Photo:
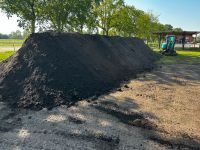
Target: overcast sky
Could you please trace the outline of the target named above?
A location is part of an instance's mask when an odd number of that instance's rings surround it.
[[[200,31],[200,10],[199,8],[200,4],[200,0],[149,0],[126,0],[124,1],[128,4],[133,5],[137,8],[146,11],[153,11],[154,14],[159,16],[159,19],[161,23],[174,25],[172,26],[176,27],[180,27],[184,29],[185,30],[189,30],[194,31],[192,30]],[[13,31],[15,31],[19,29],[22,31],[17,25],[17,17],[13,17],[9,19],[8,19],[6,15],[1,12],[0,13],[0,33],[8,34]]]

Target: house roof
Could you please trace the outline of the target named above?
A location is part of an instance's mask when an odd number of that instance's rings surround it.
[[[155,32],[152,34],[163,35],[161,36],[172,35],[181,35],[188,36],[198,34],[200,33],[200,31],[161,31],[159,32]]]

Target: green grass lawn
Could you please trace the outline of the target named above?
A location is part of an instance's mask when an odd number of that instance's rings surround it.
[[[162,56],[162,57],[158,62],[157,60],[157,64],[200,64],[200,49],[199,51],[195,50],[179,50],[177,51],[178,55],[176,56]],[[159,53],[158,50],[155,50],[156,53]]]
[[[7,59],[9,57],[15,53],[14,51],[7,51],[5,52],[0,52],[0,62]]]

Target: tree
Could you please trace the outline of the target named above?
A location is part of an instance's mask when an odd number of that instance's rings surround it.
[[[184,30],[180,28],[179,28],[174,28],[173,31],[178,32],[180,32]]]
[[[136,25],[137,33],[136,31],[136,36],[141,38],[144,39],[149,39],[151,32],[151,19],[150,15],[146,13],[143,11],[139,10],[139,14]]]
[[[90,28],[94,28],[94,24],[96,21],[96,16],[94,15],[93,8],[94,4],[98,6],[101,0],[47,0],[43,2],[43,10],[42,12],[43,16],[43,20],[46,24],[50,24],[50,27],[59,32],[68,31],[77,31],[82,33],[83,29]]]
[[[34,34],[36,27],[36,22],[40,17],[40,7],[38,6],[42,6],[40,4],[41,0],[2,0],[0,4],[0,8],[6,13],[8,17],[12,17],[13,15],[17,15],[18,18],[19,16],[19,21],[18,19],[19,24],[18,24],[19,26],[24,28],[25,29],[30,29],[32,34],[33,32]]]
[[[63,31],[66,24],[67,24],[69,15],[70,13],[69,8],[70,10],[70,4],[66,1],[68,0],[46,0],[44,3],[43,15],[45,21],[50,21],[50,24],[53,29],[59,32],[61,32]]]
[[[0,0],[0,8],[6,13],[9,18],[16,14],[19,18],[19,26],[24,28],[27,33],[34,33],[37,25],[39,31],[44,31],[50,29],[60,32],[67,31],[73,31],[82,33],[86,31],[89,33],[102,32],[102,34],[107,35],[135,36],[145,39],[149,41],[154,41],[156,37],[153,33],[159,31],[182,31],[182,28],[173,28],[173,26],[169,24],[162,25],[164,24],[159,23],[158,16],[156,16],[151,12],[146,12],[137,9],[133,6],[125,5],[124,0]]]
[[[154,34],[153,33],[160,31],[164,29],[164,25],[160,24],[159,21],[158,17],[160,17],[155,15],[154,16],[153,12],[149,11],[151,12],[146,13],[150,16],[151,20],[150,21],[150,26],[149,30],[151,31],[148,32],[147,41],[148,44],[148,41],[154,42],[155,40],[156,38],[157,40],[157,36]]]
[[[109,31],[111,30],[113,26],[113,21],[112,23],[115,14],[120,8],[124,6],[124,4],[123,0],[105,0],[99,3],[101,4],[97,5],[96,5],[95,9],[94,7],[94,12],[96,13],[98,21],[97,26],[103,30],[103,34],[108,35],[109,35]]]
[[[74,3],[75,7],[74,5],[74,13],[73,13],[74,15],[72,16],[71,23],[70,23],[72,27],[76,31],[81,32],[79,33],[83,33],[83,29],[87,27],[91,28],[93,25],[92,23],[96,21],[95,16],[94,18],[94,13],[92,12],[93,4],[93,0],[79,0]]]
[[[156,25],[155,30],[155,32],[160,32],[165,31],[165,25],[158,22]],[[155,39],[160,39],[160,37],[158,35],[154,35],[153,41],[157,40]],[[165,38],[166,37],[162,36],[161,35],[161,40],[165,40]]]
[[[59,32],[63,32],[65,29],[69,31],[71,30],[72,20],[74,17],[76,12],[74,11],[79,11],[75,8],[77,4],[82,2],[71,0],[46,0],[44,4],[45,8],[44,6],[43,10],[44,8],[43,12],[45,20],[48,20],[50,23],[51,27],[55,30]]]
[[[173,26],[169,24],[165,24],[164,27],[165,25],[165,31],[173,31]]]
[[[29,30],[24,30],[22,34],[23,38],[23,39],[27,39],[30,35],[31,34]]]
[[[200,35],[198,35],[196,39],[197,43],[200,43]]]
[[[116,33],[123,36],[130,36],[128,37],[135,35],[136,31],[136,24],[139,14],[137,9],[133,6],[125,6],[123,7],[117,11],[116,12],[114,15],[112,25],[113,23],[113,27],[116,29]]]
[[[18,31],[12,32],[10,33],[9,36],[10,39],[23,39],[23,37],[21,31],[17,30]]]
[[[1,34],[0,32],[0,39],[8,39],[9,37],[9,36],[5,34]]]
[[[100,1],[98,0],[76,0],[77,1],[71,0],[46,0],[44,4],[45,6],[43,14],[45,14],[45,20],[48,20],[50,23],[52,28],[57,31],[60,32],[67,30],[68,31],[74,31],[83,32],[84,27],[85,27],[90,20],[93,19],[92,16],[93,15],[91,11],[92,9],[92,7],[93,1],[96,3]]]

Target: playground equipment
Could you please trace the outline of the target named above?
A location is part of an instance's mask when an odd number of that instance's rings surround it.
[[[175,47],[176,41],[176,36],[172,35],[168,35],[167,37],[166,35],[166,43],[163,43],[162,45],[162,49],[161,53],[164,55],[171,56],[176,56],[177,54],[174,47]]]

